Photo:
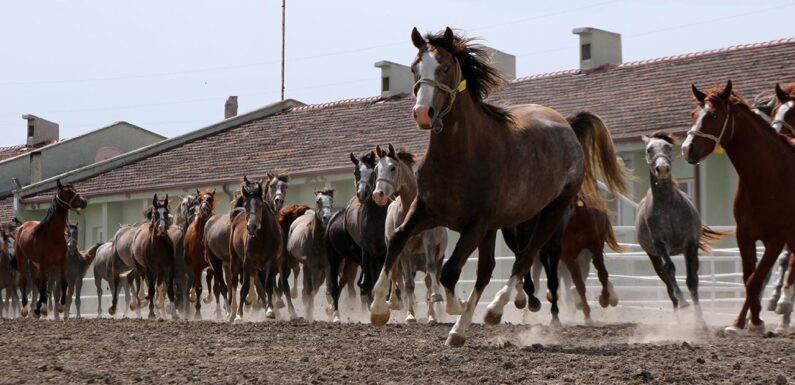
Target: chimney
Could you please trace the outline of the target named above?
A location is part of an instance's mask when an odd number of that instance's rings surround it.
[[[621,35],[616,33],[611,32],[589,27],[583,28],[576,28],[572,30],[573,34],[579,35],[580,53],[580,70],[593,70],[605,65],[618,65],[622,63],[622,58]]]
[[[229,96],[226,102],[225,103],[225,119],[228,119],[232,117],[237,116],[238,111],[238,107],[237,96]]]
[[[485,47],[488,52],[491,56],[492,66],[499,70],[507,80],[514,80],[516,77],[516,60],[515,56],[506,53],[495,49],[490,47]]]
[[[410,67],[389,61],[379,61],[374,64],[374,66],[381,69],[381,97],[387,97],[404,93],[409,93],[413,92],[414,81],[414,77]]]
[[[33,151],[29,153],[30,165],[30,183],[32,184],[41,181],[43,173],[42,170],[42,155],[40,151]]]
[[[27,145],[33,147],[38,147],[55,142],[59,140],[59,126],[58,124],[36,116],[31,114],[22,115],[23,119],[27,120]]]

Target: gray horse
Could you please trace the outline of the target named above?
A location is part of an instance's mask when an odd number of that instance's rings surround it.
[[[76,317],[81,319],[80,305],[81,307],[81,295],[83,279],[88,269],[96,257],[97,248],[102,244],[96,244],[86,251],[82,252],[78,250],[78,237],[79,233],[77,224],[67,224],[67,252],[65,262],[65,271],[67,283],[67,293],[64,314],[64,318],[68,318],[73,296],[76,310]],[[61,289],[56,284],[56,293]]]
[[[651,187],[640,203],[635,221],[636,233],[639,244],[648,255],[657,274],[665,284],[674,309],[688,305],[676,281],[674,265],[670,256],[684,253],[687,275],[686,281],[695,309],[696,321],[703,324],[703,318],[699,303],[698,288],[699,249],[708,253],[711,243],[724,237],[726,234],[714,231],[701,224],[700,215],[685,193],[678,188],[671,176],[673,138],[667,134],[659,132],[643,139],[646,144],[646,159],[650,175]]]
[[[397,310],[402,308],[402,296],[406,297],[408,305],[406,322],[415,322],[416,318],[414,309],[415,301],[414,293],[416,271],[425,272],[425,281],[427,290],[428,318],[429,323],[435,323],[437,318],[434,304],[443,300],[439,289],[440,267],[444,259],[444,253],[447,246],[447,231],[442,227],[435,227],[410,238],[399,257],[397,268],[393,270],[393,280],[398,290],[390,298],[390,309]],[[379,205],[387,204],[393,195],[397,195],[396,199],[389,204],[385,228],[385,240],[389,239],[403,222],[417,193],[417,183],[414,171],[415,157],[412,153],[402,150],[396,152],[393,146],[389,144],[387,153],[377,146],[376,150],[379,160],[375,168],[377,176],[373,199]]]
[[[0,318],[5,313],[11,317],[15,317],[20,309],[20,302],[16,277],[16,270],[14,266],[16,262],[13,255],[14,237],[15,228],[7,226],[0,226],[0,295],[5,289],[5,296],[0,296]]]
[[[102,316],[102,297],[103,293],[102,284],[103,280],[107,281],[114,296],[112,311],[108,311],[111,315],[115,314],[116,298],[120,276],[120,273],[114,270],[115,251],[113,240],[100,245],[96,253],[93,270],[94,280],[96,288],[97,300],[97,316]],[[125,296],[125,302],[128,306],[131,302],[129,275],[125,275],[124,279],[121,283],[123,287]],[[126,307],[123,315],[127,314]],[[118,260],[117,264],[122,262]]]
[[[316,205],[315,210],[310,210],[295,220],[290,227],[287,240],[287,251],[290,257],[301,261],[303,266],[303,282],[302,299],[304,304],[306,317],[309,321],[313,320],[314,300],[315,296],[326,279],[326,273],[329,267],[328,257],[325,245],[325,230],[332,213],[334,189],[326,188],[322,190],[315,191]]]

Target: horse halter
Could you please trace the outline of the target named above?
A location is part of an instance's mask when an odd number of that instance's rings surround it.
[[[457,93],[462,92],[466,89],[466,79],[461,79],[462,74],[459,62],[457,58],[454,58],[455,62],[456,74],[457,72],[456,88],[454,89],[445,84],[433,79],[425,78],[421,78],[415,82],[413,89],[416,96],[419,88],[422,84],[426,84],[449,94],[448,102],[444,109],[434,118],[432,119],[431,128],[434,133],[439,134],[443,129],[443,117],[445,116],[451,111],[455,101]]]
[[[72,204],[74,200],[80,195],[75,192],[73,192],[73,196],[72,197],[68,202],[61,198],[60,197],[58,193],[56,193],[55,198],[58,205],[67,210],[73,209],[72,208]]]
[[[732,113],[730,105],[727,105],[727,116],[722,127],[718,137],[701,131],[695,126],[686,132],[689,137],[691,135],[708,139],[715,143],[716,148],[721,146],[721,141],[724,134],[728,125],[729,120],[732,120],[732,138],[734,133],[734,123],[735,119],[732,119]]]

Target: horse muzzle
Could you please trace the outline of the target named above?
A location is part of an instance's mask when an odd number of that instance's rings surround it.
[[[388,204],[389,202],[389,197],[383,190],[377,189],[373,192],[373,198],[374,202],[380,206],[384,206]]]
[[[280,211],[283,207],[284,203],[284,199],[280,197],[276,197],[275,199],[274,197],[274,208],[277,210],[275,211]]]

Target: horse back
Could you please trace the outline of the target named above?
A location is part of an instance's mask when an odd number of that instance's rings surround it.
[[[64,261],[66,253],[66,239],[62,236],[50,236],[51,229],[37,233],[36,228],[39,223],[38,221],[29,221],[22,224],[17,231],[17,236],[15,242],[14,250],[18,260],[28,259],[36,263],[49,265]]]
[[[230,220],[228,215],[216,214],[209,219],[205,225],[204,232],[204,240],[205,248],[215,257],[227,263],[230,259],[230,253],[231,224],[234,219]]]

